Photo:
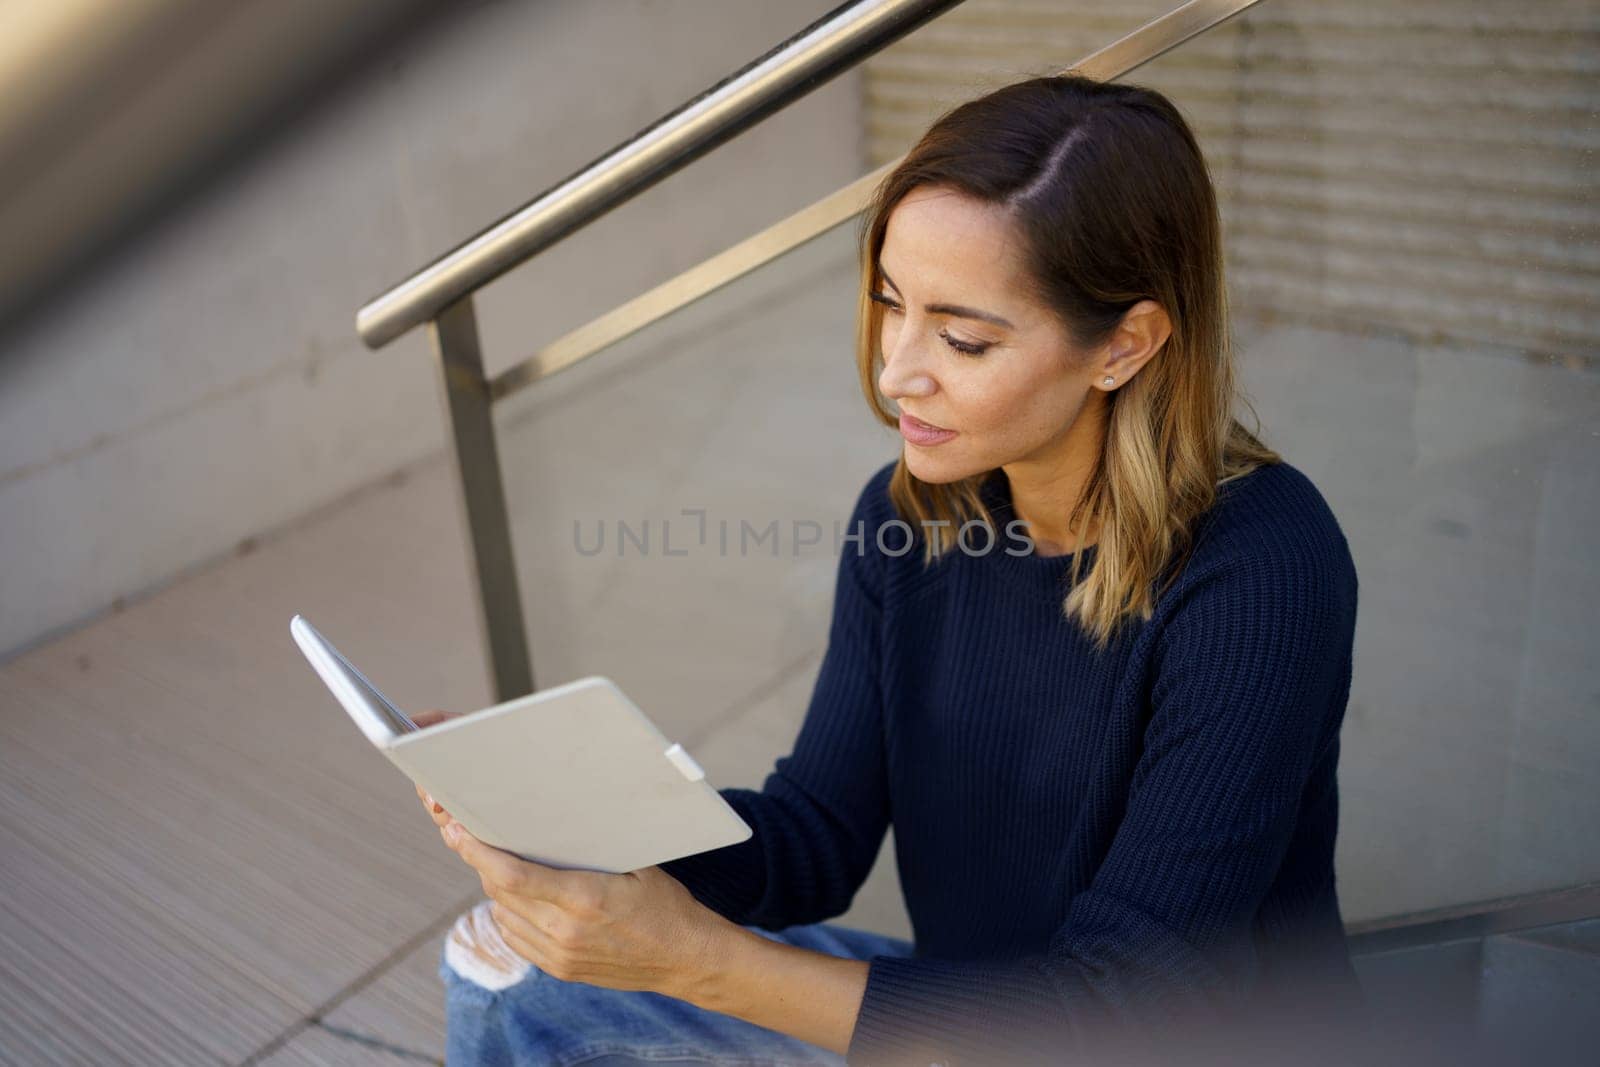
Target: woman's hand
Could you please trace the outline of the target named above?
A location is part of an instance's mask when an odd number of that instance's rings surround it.
[[[508,946],[552,977],[621,990],[649,990],[684,999],[704,977],[725,937],[741,929],[697,901],[682,884],[656,866],[624,874],[562,869],[530,862],[481,841],[459,824],[419,786],[417,791],[448,845],[479,874],[484,893],[491,899],[491,914]],[[412,718],[419,727],[428,727],[457,715],[434,709]]]

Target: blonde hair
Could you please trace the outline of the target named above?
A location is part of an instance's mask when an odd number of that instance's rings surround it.
[[[1061,606],[1103,649],[1123,620],[1150,618],[1163,571],[1174,581],[1193,547],[1195,524],[1215,503],[1218,485],[1282,458],[1263,443],[1232,416],[1237,391],[1216,200],[1203,155],[1187,123],[1167,98],[1149,88],[1057,74],[1018,82],[956,107],[938,119],[878,187],[864,217],[859,237],[861,274],[856,345],[861,387],[877,419],[892,427],[899,421],[878,389],[882,308],[870,299],[890,213],[912,188],[938,184],[1007,209],[1020,236],[1033,297],[1053,309],[1076,346],[1086,350],[1103,344],[1135,303],[1149,298],[1162,306],[1173,325],[1167,342],[1130,381],[1108,395],[1106,434],[1100,456],[1070,512],[1069,525],[1080,546],[1084,531],[1098,525],[1095,560],[1084,576],[1081,555],[1072,562],[1072,588]],[[956,531],[972,519],[997,526],[979,491],[993,471],[945,484],[923,483],[909,472],[902,456],[889,483],[890,497],[899,515],[922,533],[924,563],[931,566],[956,545]]]

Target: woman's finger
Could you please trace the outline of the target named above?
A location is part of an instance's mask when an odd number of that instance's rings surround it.
[[[443,808],[419,785],[415,787],[417,794],[426,808],[435,813],[442,812]]]
[[[442,829],[450,822],[452,817],[449,812],[436,802],[419,784],[415,791],[436,827]]]
[[[496,926],[499,931],[501,938],[516,955],[526,960],[545,973],[555,977],[550,971],[550,944],[547,938],[533,941],[520,936],[517,932],[500,929],[500,925],[497,921]]]
[[[545,901],[524,899],[518,902],[518,909],[514,910],[501,902],[491,899],[490,913],[498,928],[505,934],[514,934],[526,942],[544,947],[548,945],[550,935],[543,924],[550,923],[559,917],[559,909]]]

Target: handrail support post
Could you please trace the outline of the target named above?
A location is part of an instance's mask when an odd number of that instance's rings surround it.
[[[440,365],[443,401],[457,472],[458,501],[477,587],[477,615],[488,671],[498,703],[532,692],[534,683],[492,412],[493,403],[485,373],[471,294],[447,306],[429,323],[429,335]]]

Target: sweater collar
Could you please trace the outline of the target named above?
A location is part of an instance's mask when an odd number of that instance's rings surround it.
[[[1024,544],[1006,532],[1007,524],[1016,519],[1007,478],[1002,469],[993,470],[979,488],[979,493],[994,518],[997,536],[993,547],[986,555],[971,557],[974,563],[987,566],[1029,595],[1059,604],[1071,589],[1070,578],[1075,554],[1047,556],[1031,551],[1020,554]],[[1083,578],[1094,564],[1097,546],[1092,544],[1075,555],[1082,556],[1079,580]]]

